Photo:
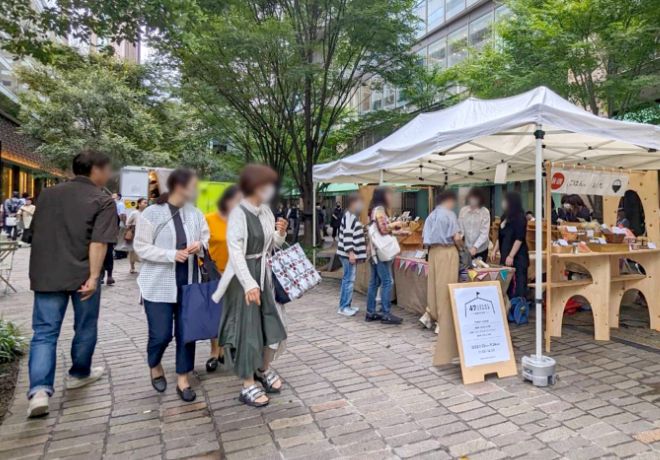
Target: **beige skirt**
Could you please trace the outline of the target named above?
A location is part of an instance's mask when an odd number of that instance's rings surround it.
[[[459,356],[452,314],[448,284],[458,283],[459,257],[457,249],[453,246],[435,246],[430,248],[429,253],[428,300],[428,313],[438,324],[438,333],[433,361],[434,366],[450,363],[452,359]]]

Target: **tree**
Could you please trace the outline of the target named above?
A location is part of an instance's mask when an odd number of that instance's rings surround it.
[[[414,23],[411,0],[283,0],[259,1],[231,0],[220,4],[213,2],[196,2],[197,11],[170,28],[160,28],[157,44],[159,50],[170,55],[179,67],[183,81],[215,94],[242,119],[262,155],[277,166],[283,161],[302,193],[306,218],[312,219],[312,167],[319,159],[334,127],[340,122],[351,99],[360,83],[368,77],[378,76],[386,80],[394,73],[411,64],[414,59],[409,52]],[[311,232],[306,232],[306,238],[311,239]]]
[[[643,99],[642,90],[660,85],[659,62],[656,57],[660,46],[660,10],[656,0],[506,0],[513,14],[497,27],[500,38],[480,53],[472,53],[471,57],[451,70],[457,82],[467,87],[470,93],[483,97],[497,97],[515,94],[540,85],[546,85],[596,114],[611,116],[615,113],[623,113],[636,107]]]
[[[143,83],[146,70],[142,67],[121,62],[102,55],[83,57],[75,54],[57,58],[54,66],[39,65],[25,66],[18,70],[19,78],[27,87],[27,91],[21,94],[21,111],[22,129],[41,143],[36,150],[55,165],[64,169],[68,168],[72,158],[83,148],[95,148],[111,156],[117,164],[158,164],[168,161],[168,156],[161,148],[163,133],[153,110],[155,102],[150,100],[151,92]]]

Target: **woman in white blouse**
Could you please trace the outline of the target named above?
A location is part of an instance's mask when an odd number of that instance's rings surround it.
[[[286,330],[281,310],[275,301],[271,275],[266,258],[273,248],[281,246],[286,238],[287,221],[281,217],[276,223],[269,204],[274,197],[277,175],[271,168],[261,165],[247,165],[240,176],[239,185],[244,198],[229,215],[227,238],[229,259],[226,270],[213,297],[215,301],[223,300],[223,314],[220,325],[218,339],[220,346],[224,348],[225,364],[232,369],[244,383],[238,399],[246,405],[260,407],[267,405],[270,400],[266,393],[280,393],[282,386],[281,379],[270,366],[276,351],[286,338]],[[263,388],[256,384],[255,380],[260,382]]]
[[[467,195],[467,205],[460,210],[458,222],[465,239],[465,244],[473,258],[480,258],[484,261],[488,260],[489,239],[490,225],[490,212],[484,205],[484,196],[482,191],[477,188],[472,188]]]
[[[197,188],[197,178],[194,172],[186,169],[177,169],[171,173],[167,181],[168,193],[161,195],[156,204],[145,209],[137,219],[133,248],[142,261],[138,282],[143,300],[148,324],[149,336],[147,346],[147,355],[153,387],[159,392],[165,392],[167,385],[161,359],[172,338],[173,324],[176,338],[176,353],[177,393],[182,400],[189,402],[196,398],[196,394],[189,384],[188,375],[193,369],[195,356],[195,342],[183,344],[181,315],[182,303],[182,286],[191,283],[196,278],[195,273],[200,268],[194,263],[195,255],[208,246],[209,230],[203,214],[194,204]]]

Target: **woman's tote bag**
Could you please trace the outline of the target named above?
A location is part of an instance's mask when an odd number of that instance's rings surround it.
[[[321,279],[320,275],[313,265],[306,256],[301,246],[298,243],[285,249],[274,252],[268,261],[273,275],[273,280],[277,302],[282,303],[299,298],[307,291],[320,283]]]
[[[390,234],[382,235],[378,229],[376,223],[372,223],[369,227],[369,237],[372,245],[375,250],[378,261],[383,262],[387,262],[392,260],[401,252],[399,244],[396,238]]]

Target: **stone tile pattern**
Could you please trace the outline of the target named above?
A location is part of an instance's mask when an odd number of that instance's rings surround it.
[[[170,386],[162,396],[150,388],[145,353],[147,332],[144,314],[138,303],[138,290],[124,260],[116,263],[117,286],[104,288],[95,365],[104,365],[109,372],[97,383],[82,389],[63,391],[63,381],[68,364],[73,314],[68,314],[59,344],[56,391],[48,418],[26,421],[27,360],[23,361],[14,403],[0,430],[0,459],[54,458],[109,459],[194,458],[207,459],[386,458],[553,459],[631,458],[660,460],[660,354],[610,342],[595,342],[589,335],[567,330],[555,344],[553,354],[559,364],[560,381],[553,388],[535,388],[516,377],[463,386],[457,366],[430,367],[434,335],[421,329],[412,315],[402,312],[406,322],[400,328],[364,322],[361,315],[349,319],[336,315],[338,284],[329,280],[287,307],[289,326],[288,351],[275,364],[286,383],[286,390],[261,411],[238,403],[239,381],[227,371],[208,374],[203,370],[209,345],[198,343],[196,387],[199,399],[190,405],[180,401],[174,390],[173,351],[168,349],[164,361]],[[13,275],[20,292],[0,298],[0,308],[5,318],[16,321],[29,332],[32,297],[27,285],[27,250],[20,250]],[[512,328],[517,358],[533,349],[533,327]],[[364,310],[364,297],[358,296],[355,303]]]

